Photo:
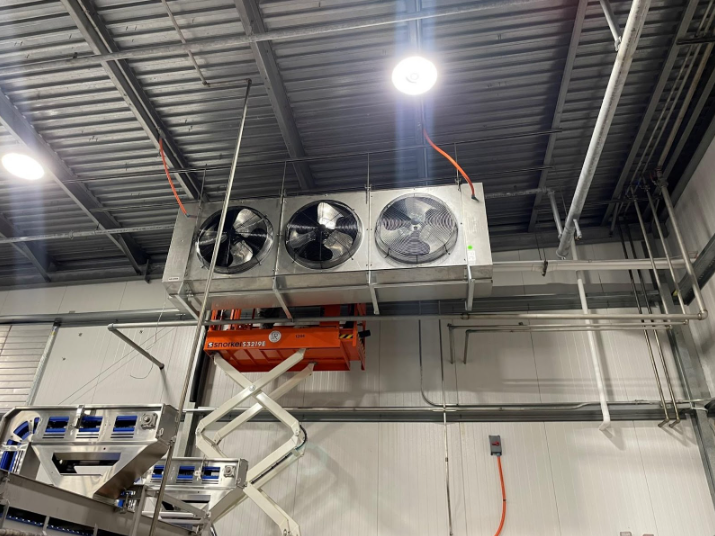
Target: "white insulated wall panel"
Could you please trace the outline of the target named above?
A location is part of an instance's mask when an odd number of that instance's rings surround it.
[[[26,405],[28,396],[37,370],[38,365],[50,333],[51,326],[45,325],[2,325],[0,329],[0,414],[13,407]]]
[[[715,532],[715,514],[690,423],[686,421],[676,430],[658,428],[656,422],[617,422],[611,435],[599,431],[596,423],[448,423],[447,428],[453,532],[455,536],[493,534],[500,521],[501,499],[496,459],[489,454],[488,435],[501,435],[504,448],[503,465],[507,497],[507,516],[503,535],[520,536],[616,535],[629,531],[634,535],[653,534],[660,536],[712,536]],[[304,456],[267,486],[266,492],[300,524],[303,533],[315,536],[391,536],[448,534],[444,452],[444,426],[440,423],[305,423],[309,439]],[[253,465],[287,439],[287,432],[275,423],[255,423],[228,437],[223,445],[227,455],[244,457]],[[275,525],[248,500],[217,524],[218,534],[275,535]]]
[[[241,431],[228,436],[222,443],[222,448],[227,457],[239,457],[247,460],[250,468],[289,439],[290,435],[285,426],[274,423],[248,423],[242,427]],[[216,527],[218,535],[249,535],[256,536],[263,535],[270,536],[279,533],[276,525],[250,499],[245,501],[217,522]],[[294,462],[263,488],[274,501],[290,515],[294,512],[296,496],[297,472],[298,462]]]
[[[345,536],[374,536],[378,530],[378,500],[377,489],[379,477],[378,439],[380,423],[305,423],[309,439],[304,455],[297,463],[297,479],[294,517],[300,520],[302,534],[329,534]]]
[[[507,498],[507,517],[504,533],[514,536],[552,536],[560,533],[556,499],[552,480],[548,446],[543,423],[458,423],[447,425],[456,432],[452,435],[460,442],[461,458],[453,461],[455,472],[453,490],[456,500],[461,495],[465,504],[466,526],[465,536],[479,534],[493,534],[499,525],[502,504],[496,456],[490,456],[489,435],[500,435],[504,447],[503,468]]]
[[[463,363],[465,330],[454,330],[454,363],[450,363],[450,340],[448,322],[442,321],[442,350],[440,354],[438,321],[425,319],[422,323],[423,385],[426,397],[434,404],[442,404],[442,393],[440,360],[444,359],[444,390],[447,403],[478,404],[598,401],[598,397],[587,334],[583,332],[477,333],[471,335],[467,364]],[[316,372],[283,399],[283,404],[292,407],[327,406],[355,407],[428,406],[420,391],[419,346],[418,322],[414,319],[395,322],[372,323],[368,327],[373,335],[367,339],[366,371],[361,371],[357,366],[349,372]],[[642,331],[596,332],[609,401],[644,400],[659,400],[651,362]],[[238,392],[238,387],[219,371],[211,369],[204,404],[214,407]],[[682,394],[677,371],[665,333],[660,338],[677,397]],[[650,338],[664,393],[668,400],[665,377],[655,345],[655,337]],[[539,320],[531,324],[564,323]],[[636,312],[632,309],[611,309],[620,312]],[[470,322],[454,321],[455,325],[464,325]],[[509,322],[497,321],[488,324],[505,324]]]
[[[595,423],[545,423],[553,482],[557,502],[562,535],[599,536],[629,532],[636,534],[658,534],[647,482],[635,430],[631,422],[613,422],[613,434],[603,434]],[[689,524],[688,520],[682,519],[683,524]],[[687,529],[682,534],[692,534]]]
[[[190,327],[178,328],[157,328],[126,330],[125,334],[138,343],[166,365],[163,371],[154,365],[103,327],[60,328],[41,381],[36,401],[37,405],[84,404],[147,404],[163,402],[177,406],[184,380],[190,361],[189,352],[194,330]]]

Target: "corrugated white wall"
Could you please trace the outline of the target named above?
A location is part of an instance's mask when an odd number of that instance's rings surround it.
[[[44,325],[29,326],[25,325],[17,326],[4,325],[0,327],[0,414],[15,406],[26,405],[28,396],[44,349],[50,332],[50,326]]]
[[[715,170],[715,142],[708,149],[675,207],[678,220],[688,250],[700,252],[715,233],[715,183],[713,179],[713,170]],[[693,323],[693,336],[698,347],[707,378],[710,391],[715,393],[715,349],[712,342],[715,338],[715,314],[711,311],[715,308],[711,305],[709,318],[704,321]],[[715,279],[711,279],[701,291],[707,304],[715,304]]]
[[[138,404],[163,402],[177,405],[185,373],[189,363],[188,349],[193,333],[193,328],[158,328],[125,331],[128,336],[156,355],[166,365],[163,373],[108,331],[105,327],[60,328],[40,383],[35,403],[43,405],[116,403],[121,404]],[[159,280],[150,283],[140,282],[96,284],[12,291],[0,293],[0,311],[2,315],[157,309],[173,309]],[[46,335],[34,337],[32,347],[44,347]],[[33,328],[15,326],[11,332],[26,333]]]

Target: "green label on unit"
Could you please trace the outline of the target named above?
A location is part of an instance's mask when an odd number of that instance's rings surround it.
[[[467,256],[468,264],[471,265],[476,264],[477,259],[476,254],[472,245],[468,245],[467,250]]]

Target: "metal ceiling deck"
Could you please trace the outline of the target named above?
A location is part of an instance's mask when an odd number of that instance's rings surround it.
[[[545,0],[420,21],[421,46],[439,65],[440,82],[425,100],[426,126],[434,140],[455,156],[473,179],[484,183],[487,193],[538,187],[578,4],[577,0]],[[92,210],[109,214],[123,227],[172,223],[178,212],[155,146],[101,64],[35,68],[35,64],[91,55],[93,51],[60,0],[5,0],[0,8],[0,89],[102,206]],[[429,149],[426,168],[422,165],[423,151],[415,102],[394,91],[388,77],[396,59],[414,49],[417,23],[411,22],[270,42],[317,191],[363,189],[368,181],[375,188],[454,181],[455,170]],[[249,44],[240,44],[193,52],[209,87],[204,86],[185,53],[127,60],[131,71],[210,199],[221,198],[235,144],[246,77],[254,81],[233,197],[278,195],[282,184],[290,195],[301,189],[276,115]],[[583,228],[600,225],[687,3],[654,0],[581,221]],[[613,40],[598,2],[589,2],[547,181],[569,204],[616,54]],[[21,183],[0,171],[0,213],[23,235],[91,229],[98,227],[57,184],[44,180],[36,184]],[[413,0],[369,0],[353,1],[263,0],[259,6],[266,30],[298,29],[404,13],[420,3]],[[181,42],[162,5],[158,0],[92,0],[97,13],[120,51]],[[107,236],[42,242],[60,280],[137,275],[130,262]],[[234,0],[170,0],[170,6],[187,41],[245,35]],[[535,196],[490,200],[487,206],[493,243],[528,232]],[[26,259],[9,245],[0,245],[0,287],[43,281]],[[133,238],[158,271],[169,249],[170,231],[133,234]],[[422,0],[421,10],[476,4],[468,1]],[[538,229],[552,229],[549,207],[544,202],[538,209]],[[631,2],[611,3],[623,27]],[[16,143],[4,127],[0,131],[0,151]],[[690,25],[694,34],[708,2],[702,1]],[[665,93],[674,81],[687,47],[682,47]]]

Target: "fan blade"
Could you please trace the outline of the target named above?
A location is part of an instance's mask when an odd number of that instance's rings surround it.
[[[404,237],[400,243],[395,245],[402,255],[419,257],[423,255],[427,255],[430,253],[431,249],[429,244],[420,238],[420,233],[416,231]]]
[[[414,196],[403,199],[404,205],[408,215],[412,218],[424,221],[425,216],[430,209],[435,208],[435,205],[431,199],[427,198]]]
[[[208,246],[212,247],[216,241],[216,233],[215,229],[209,229],[202,232],[197,242],[200,247],[204,247]],[[220,242],[224,243],[227,239],[227,235],[225,232],[221,234]]]
[[[259,215],[252,211],[247,209],[241,209],[235,217],[232,226],[235,231],[240,234],[247,233],[251,233],[255,227],[264,220]]]
[[[311,229],[304,233],[299,232],[297,229],[290,229],[288,237],[288,245],[295,251],[312,241],[315,241],[316,233],[314,229]]]
[[[352,239],[356,238],[359,231],[359,227],[354,217],[350,215],[350,216],[341,217],[336,223],[334,230],[338,232],[343,233],[349,235]]]
[[[425,217],[425,223],[437,229],[446,231],[447,233],[452,232],[455,226],[454,220],[450,213],[445,210],[433,208],[428,210]]]
[[[240,234],[240,235],[248,246],[252,249],[254,253],[258,253],[263,247],[267,240],[268,234],[264,229],[257,228],[253,233],[249,234]]]
[[[329,203],[325,202],[320,202],[317,206],[317,211],[318,223],[328,229],[335,229],[336,223],[343,215],[338,209]]]
[[[411,218],[397,207],[396,204],[390,204],[384,211],[380,220],[380,224],[385,229],[389,231],[396,230],[402,228],[410,229],[411,223]]]
[[[332,231],[323,241],[323,245],[331,251],[335,257],[339,257],[349,252],[354,241],[353,238],[346,234],[338,231]]]
[[[231,259],[228,265],[228,267],[240,266],[250,261],[254,256],[254,250],[245,242],[238,242],[230,246]]]

